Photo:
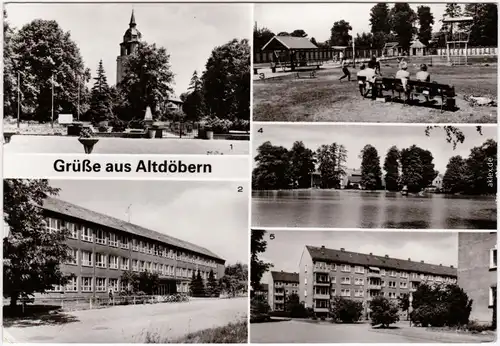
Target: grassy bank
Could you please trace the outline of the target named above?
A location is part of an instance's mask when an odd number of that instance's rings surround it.
[[[146,333],[145,343],[248,343],[248,333],[247,320],[245,319],[236,323],[231,323],[225,326],[207,329],[185,335],[181,338],[172,340],[164,337],[156,333]]]

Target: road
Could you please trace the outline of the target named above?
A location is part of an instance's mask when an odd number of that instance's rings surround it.
[[[236,155],[245,155],[249,153],[249,141],[239,140],[213,140],[166,138],[162,139],[136,139],[114,138],[100,138],[98,143],[94,147],[93,153],[100,154],[195,154],[200,155],[213,154]],[[60,136],[14,135],[11,139],[10,143],[4,145],[4,153],[75,153],[84,154],[84,149],[76,137]]]
[[[482,341],[491,342],[491,336],[474,336],[444,332],[434,332],[428,331],[423,328],[410,328],[406,326],[400,326],[396,329],[382,330],[384,329],[372,329],[369,324],[334,324],[330,322],[320,322],[294,320],[275,322],[251,324],[250,331],[251,343],[382,343],[417,343],[464,342],[477,343]]]
[[[193,300],[187,303],[168,303],[148,305],[138,305],[120,306],[102,309],[79,311],[67,313],[64,319],[43,319],[36,321],[18,321],[14,323],[4,320],[4,341],[14,343],[143,343],[147,334],[155,336],[159,335],[163,339],[176,339],[189,333],[209,328],[226,325],[231,322],[236,322],[247,315],[248,307],[248,299],[244,297],[231,299],[201,299]]]

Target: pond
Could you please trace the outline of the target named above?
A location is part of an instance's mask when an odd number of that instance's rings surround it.
[[[313,227],[346,228],[393,228],[426,229],[496,229],[496,196],[460,196],[428,193],[423,196],[403,196],[399,193],[382,191],[378,192],[346,190],[291,190],[286,191],[252,191],[252,227]]]

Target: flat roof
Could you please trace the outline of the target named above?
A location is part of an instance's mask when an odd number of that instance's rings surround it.
[[[41,208],[47,211],[68,216],[95,224],[131,234],[147,238],[171,245],[172,246],[201,254],[214,259],[220,262],[226,261],[207,249],[183,240],[133,224],[110,216],[87,209],[59,199],[51,197],[46,197]]]

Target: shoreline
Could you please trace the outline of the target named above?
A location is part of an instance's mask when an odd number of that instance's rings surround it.
[[[298,189],[281,189],[263,190],[253,189],[252,187],[252,193],[265,192],[288,192],[286,191],[295,192],[299,192],[322,191],[345,191],[357,193],[382,193],[401,194],[401,191],[374,190],[368,190],[346,189],[313,189],[309,188],[305,189],[304,188]],[[474,194],[452,193],[444,193],[428,192],[424,192],[423,195],[419,195],[419,193],[408,193],[408,197],[420,197],[430,195],[438,195],[460,197],[496,197],[498,194]]]

